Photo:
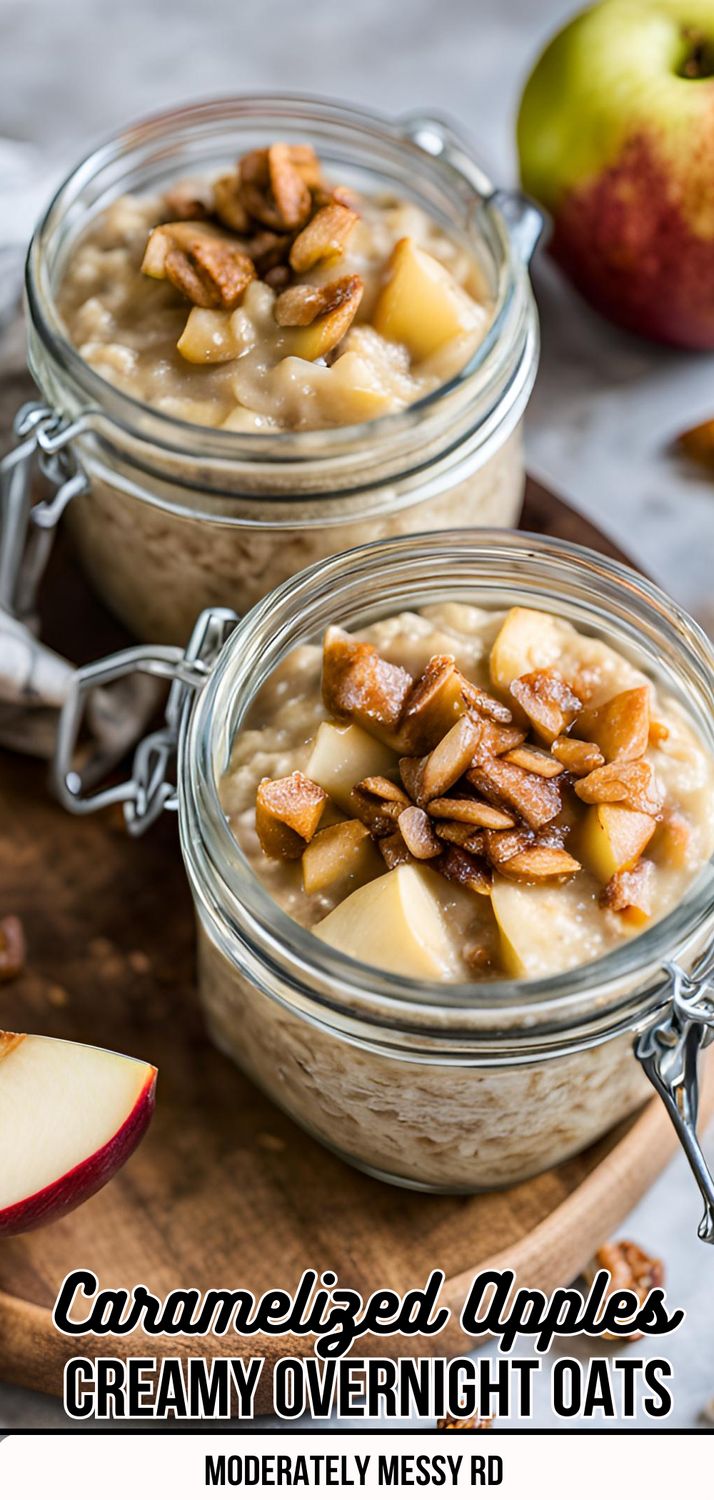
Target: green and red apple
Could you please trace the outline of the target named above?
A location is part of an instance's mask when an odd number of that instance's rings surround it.
[[[72,1210],[105,1185],[139,1144],[154,1111],[156,1068],[124,1055],[53,1038],[0,1031],[0,1235],[16,1234],[38,1227]]]
[[[606,316],[641,335],[683,347],[714,348],[714,0],[606,0],[576,17],[550,42],[525,87],[517,131],[522,184],[553,216],[550,251],[583,295]]]

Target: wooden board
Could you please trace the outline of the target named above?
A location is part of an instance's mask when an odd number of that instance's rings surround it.
[[[340,1162],[291,1123],[209,1044],[203,1032],[194,983],[193,916],[178,846],[176,820],[167,814],[138,844],[128,839],[116,814],[73,821],[49,800],[41,765],[7,754],[0,758],[0,912],[18,912],[28,938],[29,961],[20,979],[0,988],[0,1026],[53,1034],[143,1055],[160,1069],[159,1103],[152,1129],[128,1167],[103,1192],[64,1221],[26,1237],[0,1242],[0,1378],[58,1393],[69,1343],[52,1329],[50,1310],[64,1274],[79,1266],[91,1266],[104,1285],[129,1287],[143,1281],[161,1296],[174,1286],[247,1286],[258,1294],[271,1285],[293,1288],[305,1266],[330,1267],[344,1283],[366,1291],[380,1285],[418,1286],[435,1264],[448,1275],[444,1301],[458,1310],[478,1265],[513,1265],[524,1281],[547,1288],[569,1282],[655,1178],[675,1148],[675,1136],[658,1101],[577,1159],[512,1189],[469,1198],[423,1196],[376,1183]],[[94,601],[61,547],[45,592],[46,635],[78,661],[122,643],[122,633]],[[524,522],[527,528],[574,539],[620,555],[592,526],[537,485],[530,484]],[[197,1353],[189,1341],[133,1340],[82,1342],[82,1354]],[[444,1335],[418,1352],[454,1354],[468,1345],[453,1318]],[[248,1351],[269,1357],[309,1350],[276,1340],[252,1341]],[[201,1354],[237,1352],[219,1340],[201,1346]],[[383,1342],[379,1352],[400,1352]]]

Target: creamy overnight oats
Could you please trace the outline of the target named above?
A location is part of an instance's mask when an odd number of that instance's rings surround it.
[[[675,907],[714,849],[714,766],[682,709],[615,650],[549,613],[517,607],[505,614],[448,604],[383,619],[358,636],[328,628],[322,647],[305,645],[288,655],[257,701],[249,722],[236,739],[221,795],[231,826],[257,873],[283,910],[341,952],[413,978],[453,982],[510,977],[536,979],[590,963]]]
[[[520,424],[535,377],[539,332],[527,265],[542,222],[536,210],[518,195],[494,192],[467,146],[437,121],[396,121],[314,100],[239,98],[186,108],[141,122],[84,160],[59,191],[34,237],[28,263],[28,343],[31,370],[48,409],[53,451],[63,448],[62,471],[75,479],[66,519],[87,570],[102,598],[144,640],[185,641],[200,610],[215,603],[243,613],[297,570],[351,546],[439,527],[514,526],[525,489]]]
[[[413,404],[458,374],[475,352],[489,326],[493,310],[483,274],[474,256],[415,204],[392,197],[366,195],[328,180],[312,146],[277,143],[246,153],[232,170],[211,181],[179,181],[158,200],[122,197],[97,218],[72,253],[59,291],[59,309],[80,355],[107,380],[150,407],[184,421],[241,432],[312,429],[364,422]]]

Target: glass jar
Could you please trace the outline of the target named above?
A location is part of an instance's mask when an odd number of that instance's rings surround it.
[[[29,365],[46,406],[21,413],[19,435],[34,439],[45,466],[50,455],[73,499],[67,518],[88,573],[109,607],[142,639],[185,640],[199,610],[218,603],[244,612],[282,580],[316,560],[359,543],[434,527],[517,524],[525,481],[519,428],[538,364],[537,319],[526,266],[542,225],[538,211],[519,195],[495,192],[467,149],[441,122],[417,118],[392,121],[368,112],[304,98],[256,96],[212,102],[160,115],[128,129],[85,159],[61,187],[37,229],[29,252],[27,275]],[[106,382],[68,342],[57,309],[56,292],[73,245],[95,215],[122,193],[155,193],[182,174],[213,175],[253,146],[275,139],[312,142],[330,173],[366,191],[398,193],[414,200],[478,258],[494,307],[493,321],[483,342],[460,375],[407,409],[363,424],[321,431],[246,434],[197,426],[149,408]],[[41,506],[34,517],[41,526],[55,521],[64,503],[61,496],[50,510]],[[15,570],[18,553],[17,526],[9,526]]]
[[[272,900],[233,838],[218,792],[234,737],[266,679],[290,649],[319,639],[329,623],[356,631],[386,614],[452,600],[497,609],[519,604],[557,611],[582,630],[607,640],[684,703],[705,745],[714,753],[714,651],[701,630],[659,590],[632,571],[583,548],[530,536],[460,531],[377,543],[313,566],[272,593],[241,622],[209,613],[185,655],[124,653],[118,664],[179,673],[168,720],[178,744],[178,803],[181,843],[198,919],[201,1000],[211,1036],[275,1101],[318,1139],[356,1166],[400,1185],[448,1193],[498,1187],[539,1172],[582,1150],[642,1103],[656,1083],[690,1152],[696,1118],[696,1052],[710,1039],[714,1008],[705,1000],[714,954],[714,869],[709,864],[677,908],[629,942],[587,966],[537,981],[505,981],[460,985],[422,982],[382,971],[340,954],[294,922]],[[81,673],[79,695],[66,711],[55,780],[61,799],[75,809],[81,788],[68,769],[83,693],[113,670],[111,661]],[[82,804],[121,797],[138,826],[157,810],[149,804],[165,781],[165,767],[142,759],[131,783]],[[714,1185],[700,1161],[702,1187],[714,1196]],[[219,636],[233,630],[219,652]]]

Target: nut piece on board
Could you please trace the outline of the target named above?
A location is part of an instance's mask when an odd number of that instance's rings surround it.
[[[327,802],[327,796],[323,789],[297,770],[287,777],[272,781],[266,778],[259,783],[256,801],[256,831],[265,854],[272,858],[297,859],[315,833]]]
[[[663,1287],[665,1283],[664,1262],[650,1255],[632,1240],[623,1240],[616,1242],[608,1242],[602,1245],[582,1274],[590,1284],[598,1271],[604,1269],[611,1273],[610,1292],[630,1290],[636,1293],[639,1303],[643,1304],[648,1293],[655,1287]],[[627,1341],[637,1341],[643,1336],[640,1332],[624,1333],[619,1337]],[[606,1333],[602,1336],[610,1340],[619,1338],[617,1334]]]

